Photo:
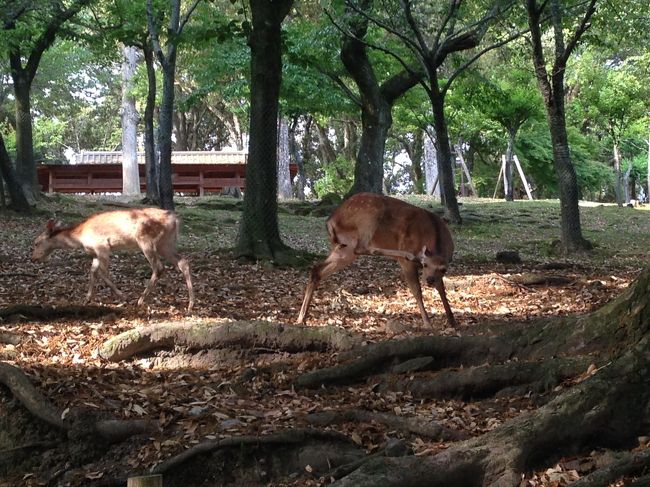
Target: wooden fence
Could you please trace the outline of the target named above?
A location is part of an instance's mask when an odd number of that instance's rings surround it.
[[[237,187],[245,191],[245,156],[241,153],[219,153],[215,152],[181,153],[175,152],[173,156],[172,169],[172,180],[174,192],[184,194],[203,195],[209,193],[217,193],[227,187]],[[122,193],[122,176],[121,153],[92,153],[84,152],[79,164],[64,165],[56,164],[43,164],[38,166],[38,177],[42,190],[46,192],[83,193]],[[145,164],[139,164],[141,192],[146,192]],[[293,179],[297,171],[297,165],[290,165],[290,172]],[[241,162],[227,162],[238,158]],[[202,160],[206,162],[188,162]],[[216,160],[220,162],[207,162]]]

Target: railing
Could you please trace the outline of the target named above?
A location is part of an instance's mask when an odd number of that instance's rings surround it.
[[[103,164],[50,165],[46,164],[38,166],[38,177],[42,190],[46,192],[83,193],[122,193],[122,164]],[[203,195],[207,193],[216,193],[227,187],[236,187],[245,190],[245,164],[182,164],[173,163],[172,168],[172,180],[174,191],[178,193]],[[141,191],[146,191],[145,166],[139,165]],[[291,172],[295,176],[295,166]]]
[[[246,164],[248,155],[247,151],[172,151],[172,164]],[[75,164],[120,164],[122,161],[122,151],[82,151],[74,156]],[[145,160],[144,152],[137,152],[138,164],[144,164]]]

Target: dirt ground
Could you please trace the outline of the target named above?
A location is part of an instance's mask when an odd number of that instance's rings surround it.
[[[0,387],[0,424],[8,429],[0,435],[1,485],[98,485],[141,473],[173,455],[204,440],[244,435],[261,435],[305,426],[304,414],[343,407],[390,412],[401,416],[435,420],[441,425],[476,436],[537,405],[536,395],[501,397],[472,402],[456,400],[415,400],[407,394],[377,392],[373,382],[312,390],[296,390],[291,383],[301,372],[335,363],[336,352],[283,352],[262,348],[244,351],[235,349],[196,352],[177,347],[114,363],[102,359],[97,351],[106,340],[131,329],[161,323],[223,322],[260,320],[293,325],[300,306],[309,268],[279,269],[264,263],[237,262],[224,244],[202,245],[223,238],[218,222],[237,227],[237,211],[216,210],[212,228],[209,212],[197,217],[189,205],[179,211],[188,224],[183,230],[180,249],[190,262],[196,295],[196,307],[186,315],[187,291],[179,273],[168,267],[146,307],[138,308],[135,304],[151,273],[145,258],[139,253],[121,253],[111,258],[111,276],[129,300],[122,303],[101,286],[94,304],[111,308],[99,317],[64,316],[43,320],[15,314],[0,318],[0,332],[17,336],[17,343],[0,343],[0,360],[21,367],[38,389],[61,411],[81,409],[105,412],[119,419],[145,418],[157,422],[159,433],[137,437],[110,447],[105,453],[83,464],[70,464],[64,446],[48,428],[32,419],[5,388]],[[587,257],[569,258],[534,255],[524,248],[522,264],[501,264],[490,258],[473,259],[468,248],[463,247],[446,280],[449,300],[459,326],[456,330],[445,328],[444,310],[434,289],[424,289],[424,302],[433,315],[433,329],[425,327],[394,260],[376,257],[360,258],[355,264],[324,282],[317,292],[307,321],[310,328],[335,324],[359,335],[363,343],[373,343],[395,337],[480,333],[484,324],[504,322],[521,326],[537,318],[586,312],[597,308],[624,290],[643,266],[645,256],[631,255],[627,261]],[[31,263],[29,247],[49,215],[43,214],[26,217],[0,213],[0,310],[17,304],[59,307],[82,303],[88,285],[89,258],[80,251],[58,251],[45,263]],[[349,422],[329,427],[344,434],[370,453],[379,449],[391,437],[401,437],[419,456],[445,449],[445,442],[435,442],[372,423]],[[304,217],[294,239],[291,227],[282,228],[285,239],[294,244],[309,240],[309,232],[319,235],[317,246],[305,250],[326,253],[322,218]],[[571,470],[580,474],[584,464],[575,468],[555,467],[555,471],[531,473],[528,485],[564,485]],[[50,205],[71,219],[105,207],[99,202],[86,207],[53,200]],[[492,249],[509,248],[509,235],[485,237],[485,253],[492,256]],[[19,446],[31,454],[7,468],[8,449]],[[321,485],[326,479],[276,480],[276,484]],[[468,229],[455,232],[457,241],[478,229],[469,220]],[[531,277],[563,278],[531,285]],[[533,234],[538,223],[533,217],[524,234]],[[489,221],[481,221],[482,229],[489,228]],[[196,225],[202,217],[207,223]]]

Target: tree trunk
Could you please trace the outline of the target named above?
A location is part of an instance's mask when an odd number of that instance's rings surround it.
[[[280,117],[279,124],[278,164],[278,195],[279,199],[289,199],[293,197],[292,190],[290,171],[289,129],[288,124],[286,119]]]
[[[251,52],[251,95],[249,157],[246,169],[246,189],[237,245],[237,254],[244,257],[280,260],[285,254],[287,249],[280,238],[277,211],[277,122],[282,70],[281,45],[281,25],[291,6],[293,0],[252,0],[250,4],[252,17],[252,30],[249,41]]]
[[[153,51],[147,39],[143,44],[143,49],[147,74],[148,84],[148,88],[144,113],[144,141],[146,184],[146,195],[147,201],[151,204],[160,205],[158,170],[158,160],[156,148],[156,140],[154,128],[154,115],[156,99],[156,76],[154,66]]]
[[[504,179],[505,195],[505,201],[514,201],[514,173],[513,169],[514,165],[514,145],[516,132],[512,130],[508,130],[508,141],[506,153],[506,159]]]
[[[12,76],[14,85],[15,105],[16,109],[15,115],[16,121],[16,175],[25,195],[30,202],[34,202],[40,190],[38,186],[36,164],[33,147],[33,130],[31,112],[31,81],[29,75],[23,73],[16,73],[12,72]]]
[[[540,9],[536,0],[527,0],[528,23],[530,30],[533,62],[538,85],[545,104],[553,149],[554,166],[558,182],[561,210],[561,239],[563,250],[567,253],[590,249],[592,245],[582,237],[579,208],[579,191],[575,169],[571,160],[567,137],[564,98],[565,93],[564,76],[567,59],[580,37],[588,27],[588,21],[595,11],[596,0],[590,0],[586,8],[585,15],[570,44],[565,44],[562,23],[562,9],[558,0],[543,3]],[[547,70],[542,39],[541,19],[546,7],[550,8],[554,34],[555,57],[550,76]]]
[[[297,174],[296,192],[297,198],[301,201],[305,201],[305,195],[306,177],[303,158],[299,145],[296,139],[296,131],[299,119],[299,117],[295,117],[289,129],[288,137],[289,141],[289,150],[293,157],[298,169]],[[305,129],[305,139],[307,136],[308,126]]]
[[[16,211],[25,213],[30,211],[30,205],[22,190],[22,186],[18,182],[10,157],[6,149],[2,135],[0,132],[0,173],[7,186],[7,189],[11,203],[10,207]],[[0,185],[2,185],[1,180]]]
[[[621,158],[619,145],[616,141],[613,146],[614,158],[615,184],[615,190],[616,202],[619,207],[622,207],[624,198],[623,195],[623,178],[621,166]]]
[[[564,93],[563,89],[557,94],[557,87],[554,91],[554,105],[547,107],[551,139],[553,148],[554,164],[560,196],[561,216],[561,239],[563,250],[567,253],[590,249],[592,248],[591,244],[582,236],[580,219],[579,202],[579,192],[576,173],[571,160],[566,129],[563,97]]]
[[[645,198],[646,202],[650,202],[650,137],[649,135],[647,142],[648,146],[647,163],[647,189]]]
[[[122,129],[122,194],[126,196],[135,196],[140,194],[140,181],[137,154],[137,128],[139,116],[136,109],[135,102],[135,97],[133,93],[134,85],[134,78],[137,67],[138,57],[138,52],[136,47],[132,46],[123,46],[122,79],[122,111],[121,115]]]
[[[447,123],[444,111],[444,100],[437,86],[437,79],[432,80],[433,89],[429,93],[430,101],[432,106],[434,127],[436,142],[437,159],[439,174],[439,183],[441,187],[441,195],[445,208],[445,215],[451,223],[460,224],[462,221],[456,195],[453,168],[454,162],[450,145]]]
[[[630,183],[631,172],[633,167],[631,160],[628,167],[623,176],[622,184],[624,192],[624,197],[625,205],[629,205],[631,201],[632,197],[631,195],[634,188]]]
[[[360,96],[358,103],[361,109],[362,131],[355,166],[354,182],[346,196],[361,192],[382,193],[384,188],[384,155],[386,138],[392,124],[392,108],[396,100],[416,84],[420,78],[409,71],[403,71],[391,77],[380,85],[376,76],[363,39],[367,33],[368,17],[349,10],[351,35],[344,35],[340,56],[341,60],[357,86]],[[364,0],[358,8],[367,11],[372,10],[372,0]]]
[[[350,160],[354,160],[358,149],[358,143],[357,128],[355,123],[349,120],[346,120],[343,125],[344,136],[343,139],[343,153],[346,159]]]
[[[424,194],[425,180],[423,172],[424,137],[424,130],[418,128],[414,133],[414,138],[410,152],[411,165],[414,188],[414,192],[417,194]]]
[[[327,130],[318,123],[314,121],[315,126],[316,126],[319,143],[319,150],[321,157],[321,161],[323,165],[326,165],[334,163],[336,159],[336,153],[328,136]]]
[[[382,193],[383,189],[384,169],[383,170],[384,159],[385,141],[392,122],[391,110],[392,106],[382,95],[364,44],[359,38],[365,36],[368,21],[361,21],[355,32],[357,37],[344,36],[340,57],[344,65],[354,80],[360,93],[360,102],[362,126],[362,132],[356,159],[353,185],[348,192],[348,196],[361,192]]]
[[[174,194],[172,178],[172,167],[171,163],[172,153],[172,135],[173,121],[174,99],[175,96],[174,89],[176,54],[176,49],[172,49],[173,52],[168,53],[166,64],[163,67],[163,87],[160,114],[159,123],[159,140],[160,150],[159,183],[160,205],[162,209],[174,210],[174,202],[173,198]]]
[[[435,145],[429,134],[427,133],[423,141],[423,160],[426,184],[426,194],[439,198],[441,198],[441,194],[439,180],[439,173],[437,159],[437,154]]]

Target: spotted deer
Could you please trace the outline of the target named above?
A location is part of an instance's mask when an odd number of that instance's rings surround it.
[[[90,273],[90,281],[86,299],[86,303],[94,297],[96,281],[98,277],[122,300],[124,296],[109,278],[108,268],[111,251],[118,250],[140,249],[148,260],[153,272],[149,281],[138,302],[138,306],[142,306],[154,287],[163,268],[161,257],[169,261],[180,270],[185,279],[189,294],[189,301],[187,309],[190,312],[194,304],[194,295],[189,266],[186,260],[178,254],[176,245],[179,228],[179,218],[173,212],[156,208],[138,208],[97,213],[77,224],[66,226],[55,220],[48,221],[43,232],[34,240],[32,261],[45,261],[54,249],[74,249],[81,248],[93,257]]]
[[[338,207],[327,221],[327,228],[332,249],[328,257],[312,268],[298,319],[298,324],[304,324],[315,289],[322,280],[350,264],[360,255],[381,255],[396,258],[402,269],[406,282],[416,300],[425,325],[431,325],[431,321],[424,306],[419,278],[420,268],[427,284],[437,289],[445,310],[448,324],[455,328],[456,323],[446,295],[443,278],[453,257],[454,246],[451,234],[445,222],[435,214],[397,199],[372,193],[360,193],[349,198]]]

